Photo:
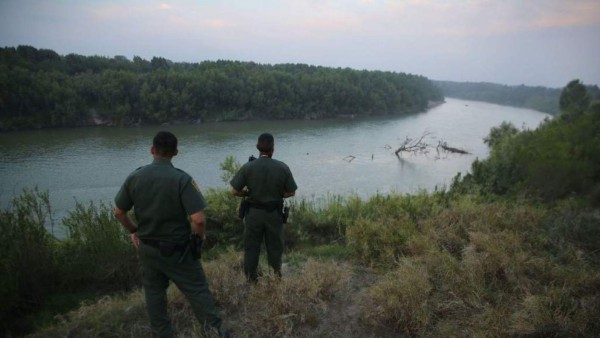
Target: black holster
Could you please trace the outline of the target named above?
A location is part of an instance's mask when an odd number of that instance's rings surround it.
[[[286,224],[289,216],[289,206],[284,206],[281,212],[281,213],[283,224]]]
[[[240,219],[244,219],[244,218],[247,213],[250,206],[250,202],[245,199],[247,198],[243,198],[240,204],[238,215]]]
[[[195,259],[200,259],[201,257],[201,252],[203,241],[202,237],[201,237],[196,234],[191,234],[190,237],[189,246],[189,250],[192,255]]]

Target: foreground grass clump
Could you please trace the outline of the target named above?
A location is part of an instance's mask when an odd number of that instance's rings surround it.
[[[39,331],[27,337],[35,338],[50,337],[150,337],[151,333],[142,292],[139,290],[126,295],[107,296],[93,303],[84,303],[77,309],[72,311],[65,315],[55,317],[56,324]]]
[[[431,310],[427,303],[430,301],[429,297],[432,287],[426,268],[409,260],[403,260],[395,270],[388,273],[365,292],[363,305],[365,319],[373,325],[385,324],[395,331],[411,334],[423,333],[431,319]]]
[[[247,283],[241,270],[242,254],[238,252],[230,251],[219,259],[205,263],[205,268],[207,276],[211,282],[211,290],[218,304],[226,309],[224,317],[237,336],[253,337],[296,336],[296,331],[305,327],[315,327],[323,320],[323,316],[327,310],[327,304],[339,293],[343,291],[351,273],[348,266],[344,264],[338,264],[333,261],[320,261],[309,258],[295,270],[285,269],[284,276],[282,280],[271,274],[264,275],[255,286]],[[263,265],[263,270],[268,270]]]
[[[222,309],[222,314],[226,326],[235,332],[235,337],[286,337],[299,336],[297,332],[302,331],[304,327],[315,327],[324,321],[328,303],[345,288],[350,272],[347,266],[310,259],[306,261],[298,271],[290,271],[282,281],[271,275],[264,275],[255,286],[248,284],[239,268],[241,253],[230,251],[220,258],[206,263],[205,268],[215,300]],[[57,323],[30,336],[36,337],[143,337],[150,336],[150,329],[142,292],[138,290],[126,295],[106,297],[92,304],[84,304],[78,309],[58,318]],[[169,311],[178,337],[211,337],[215,334],[202,332],[187,301],[177,288],[171,286],[168,293],[169,301]]]
[[[547,234],[556,231],[556,221],[564,210],[505,202],[487,203],[476,203],[464,198],[452,203],[450,207],[422,223],[422,230],[411,239],[412,246],[419,244],[420,250],[412,250],[374,284],[367,288],[368,301],[363,302],[363,313],[375,327],[395,327],[397,331],[419,336],[504,336],[508,335],[557,336],[594,336],[600,333],[596,318],[600,315],[600,296],[597,292],[600,286],[600,271],[596,258],[599,242],[592,249],[587,240],[584,245],[566,239],[556,242]],[[600,218],[586,218],[594,225],[579,226],[580,230],[600,226]]]

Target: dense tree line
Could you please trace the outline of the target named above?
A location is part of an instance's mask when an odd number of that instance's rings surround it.
[[[434,81],[435,85],[439,87],[445,96],[468,100],[489,102],[504,105],[533,109],[555,115],[559,113],[559,100],[561,93],[561,89],[543,87],[539,86],[535,87],[521,85],[519,86],[510,86],[491,83],[484,83],[441,81]],[[600,99],[600,90],[597,85],[593,85],[586,88],[589,96],[596,99]]]
[[[425,77],[401,73],[331,68],[298,64],[265,65],[252,62],[224,61],[206,61],[198,63],[176,63],[160,57],[154,57],[149,61],[136,56],[129,60],[123,56],[108,57],[71,54],[63,56],[51,50],[39,49],[29,46],[0,48],[0,129],[9,129],[74,126],[105,122],[118,125],[256,119],[314,119],[350,115],[406,114],[425,110],[430,101],[443,101],[442,92]]]

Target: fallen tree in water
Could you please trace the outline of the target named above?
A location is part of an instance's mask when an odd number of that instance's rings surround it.
[[[427,154],[429,151],[429,145],[423,140],[432,133],[424,132],[419,139],[414,139],[407,137],[400,146],[395,152],[395,155],[400,158],[402,152],[412,153],[413,155],[422,154]]]
[[[438,142],[438,146],[436,148],[438,151],[439,153],[439,149],[441,149],[446,152],[462,154],[471,154],[465,150],[448,146],[446,141],[441,140]]]
[[[402,153],[409,153],[415,155],[424,154],[422,155],[427,155],[433,147],[428,143],[424,140],[432,134],[429,132],[424,132],[419,138],[415,139],[411,138],[407,136],[400,146],[396,149],[395,154],[400,159]],[[465,154],[471,154],[468,151],[450,146],[444,140],[439,140],[438,144],[435,148],[439,156],[440,152],[450,153]],[[387,144],[385,148],[389,147]]]

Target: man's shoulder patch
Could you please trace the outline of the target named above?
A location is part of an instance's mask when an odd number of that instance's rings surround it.
[[[198,185],[194,179],[192,179],[191,182],[193,186],[196,190],[197,192],[201,192],[199,185]]]

